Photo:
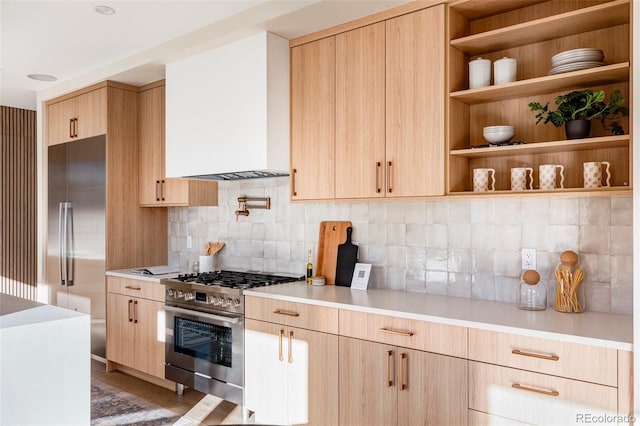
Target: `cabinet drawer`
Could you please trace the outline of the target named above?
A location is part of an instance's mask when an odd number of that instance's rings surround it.
[[[617,387],[617,351],[613,349],[511,334],[474,329],[469,329],[469,359],[549,374]]]
[[[468,409],[468,426],[527,426],[531,423],[526,423],[494,415],[481,412],[474,410]]]
[[[245,316],[248,318],[286,325],[334,334],[338,333],[338,309],[300,303],[290,302],[251,296],[245,296]]]
[[[339,325],[341,335],[414,349],[465,358],[467,357],[467,328],[424,321],[345,310],[340,310]]]
[[[470,361],[469,370],[469,407],[474,410],[530,424],[541,425],[568,425],[586,423],[586,417],[613,416],[617,415],[617,392],[616,388],[505,367]]]
[[[164,302],[165,298],[165,286],[162,284],[146,281],[108,276],[107,279],[107,292],[121,294],[129,296],[138,297],[157,301]]]

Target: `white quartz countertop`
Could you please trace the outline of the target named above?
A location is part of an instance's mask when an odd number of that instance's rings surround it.
[[[244,291],[245,295],[359,311],[475,328],[598,346],[631,351],[633,347],[632,317],[587,311],[580,314],[560,313],[551,308],[541,311],[527,311],[519,309],[512,303],[500,302],[390,290],[372,289],[366,291],[352,290],[348,287],[326,286],[310,286],[303,282],[297,282],[253,289]]]
[[[79,317],[88,315],[62,308],[56,306],[48,305],[4,294],[0,296],[0,330],[52,321],[56,321]]]
[[[131,268],[127,269],[115,270],[110,270],[106,272],[106,276],[111,276],[129,279],[133,279],[141,281],[145,281],[158,283],[162,283],[162,281],[171,278],[175,278],[180,274],[189,273],[185,271],[181,271],[174,273],[158,275],[153,275],[134,273]]]

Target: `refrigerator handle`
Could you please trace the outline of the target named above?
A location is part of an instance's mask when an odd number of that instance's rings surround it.
[[[64,286],[66,285],[66,276],[65,274],[66,270],[65,266],[66,260],[66,213],[65,202],[59,202],[59,226],[58,239],[59,245],[58,254],[59,264],[60,284]]]
[[[73,207],[71,203],[67,203],[67,212],[66,216],[67,224],[67,251],[66,256],[67,274],[67,286],[74,286],[75,268],[74,231],[73,211]]]

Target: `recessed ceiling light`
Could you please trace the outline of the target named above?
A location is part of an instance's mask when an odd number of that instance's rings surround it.
[[[111,15],[115,14],[116,10],[111,7],[102,5],[95,7],[95,11],[100,14],[105,15]]]
[[[41,81],[57,81],[57,77],[51,75],[43,74],[28,74],[27,77],[34,80]]]

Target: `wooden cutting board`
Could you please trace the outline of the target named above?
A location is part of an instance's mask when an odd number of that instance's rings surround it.
[[[346,241],[347,233],[347,228],[352,226],[351,222],[345,221],[324,221],[320,223],[319,234],[319,238],[315,275],[325,277],[326,284],[335,285],[335,279],[337,260],[338,246]]]

